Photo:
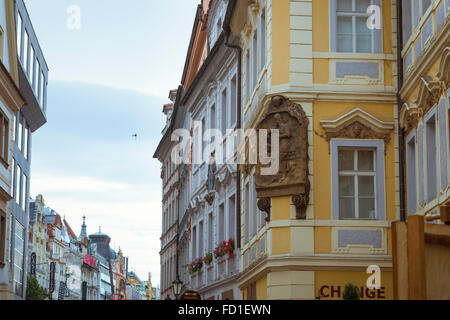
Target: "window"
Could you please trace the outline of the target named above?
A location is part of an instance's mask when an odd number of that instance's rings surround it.
[[[18,129],[16,133],[17,136],[16,139],[18,146],[19,150],[22,150],[22,146],[23,130],[22,120],[23,120],[22,116],[20,116],[20,118],[18,120]]]
[[[219,207],[219,212],[218,231],[218,242],[225,240],[225,236],[224,232],[225,226],[225,205],[223,202]]]
[[[222,131],[222,135],[225,136],[227,127],[227,91],[225,88],[222,92],[221,98],[222,104],[222,108],[221,112],[222,114],[221,125]]]
[[[229,198],[228,206],[229,216],[229,223],[228,221],[229,230],[228,237],[231,238],[235,239],[235,230],[236,226],[235,221],[236,206],[235,195],[234,195]]]
[[[407,137],[406,150],[406,159],[407,181],[407,194],[408,210],[408,214],[411,215],[417,212],[417,186],[416,163],[416,147],[415,136]]]
[[[32,90],[34,91],[34,73],[35,67],[34,69],[35,64],[34,62],[36,58],[35,53],[35,51],[33,45],[30,45],[30,56],[29,69],[28,74],[31,86],[32,86]]]
[[[340,140],[336,139],[331,141],[332,158],[333,210],[333,219],[354,219],[385,220],[384,172],[384,142],[380,140]]]
[[[25,159],[27,159],[28,161],[29,149],[29,130],[28,126],[25,126],[24,129],[24,149],[23,151]]]
[[[252,56],[251,61],[252,59],[253,72],[252,87],[250,87],[254,90],[257,84],[258,80],[258,39],[257,32],[255,31],[253,36],[253,40],[252,49],[253,49]]]
[[[216,125],[216,116],[215,105],[213,105],[211,106],[210,123],[210,127],[211,129],[215,129]]]
[[[438,116],[439,120],[439,129],[440,163],[440,187],[442,191],[446,191],[448,184],[448,169],[449,171],[448,164],[449,160],[448,151],[448,139],[449,129],[447,117],[448,110],[445,99],[441,99],[439,106],[439,112]]]
[[[24,35],[23,52],[23,64],[24,70],[27,75],[29,74],[28,61],[28,46],[29,38],[28,33],[25,29]]]
[[[40,103],[41,108],[44,109],[45,100],[46,88],[46,80],[43,72],[41,73],[42,75],[42,92],[39,103]]]
[[[437,188],[438,184],[437,179],[437,156],[436,133],[436,114],[434,109],[425,120],[426,150],[426,173],[427,201],[429,202],[437,197]]]
[[[9,131],[9,120],[7,116],[1,111],[0,112],[0,131],[1,135],[0,144],[0,160],[7,169],[8,165],[8,157],[9,149],[8,151]]]
[[[422,15],[425,15],[426,11],[427,11],[431,4],[432,0],[422,0]]]
[[[0,268],[3,268],[5,265],[5,259],[4,261],[5,256],[6,236],[6,212],[1,209],[0,210]]]
[[[204,255],[203,246],[204,241],[203,240],[204,232],[203,225],[203,221],[200,221],[199,226],[199,255],[202,256]]]
[[[375,152],[369,149],[349,149],[343,148],[338,151],[339,183],[339,205],[340,219],[375,219]]]
[[[247,50],[246,59],[246,99],[248,103],[250,100],[250,54],[249,50]]]
[[[251,226],[252,224],[252,230],[251,235],[253,238],[256,234],[258,226],[258,217],[257,198],[256,189],[254,181],[254,176],[252,176],[252,202],[251,204],[252,206],[251,210],[252,214],[252,221]]]
[[[195,225],[193,228],[192,236],[193,241],[192,242],[192,247],[193,259],[196,259],[197,257],[197,229]]]
[[[23,295],[23,289],[24,267],[24,261],[25,229],[16,219],[15,224],[15,230],[14,235],[15,233],[14,258],[14,290],[16,295],[21,296]]]
[[[20,204],[21,194],[22,189],[21,187],[21,183],[22,171],[20,166],[18,165],[17,164],[17,169],[15,177],[15,181],[14,183],[16,191],[15,190],[15,195],[17,204]]]
[[[366,53],[381,52],[381,37],[380,30],[372,30],[367,27],[367,21],[370,16],[367,12],[368,7],[372,4],[379,4],[380,0],[335,0],[331,4],[335,6],[336,18],[336,39],[332,38],[332,49],[338,52],[351,52]]]
[[[260,45],[261,45],[260,52],[260,68],[261,72],[264,68],[266,63],[266,23],[265,8],[262,9],[261,20],[261,26],[260,30],[261,34],[261,38]]]
[[[250,205],[249,207],[250,196],[249,183],[247,182],[245,186],[245,208],[244,215],[245,213],[244,239],[244,243],[247,244],[249,239],[249,223]]]
[[[229,126],[230,124],[230,129],[234,127],[236,125],[237,109],[237,85],[236,76],[235,74],[231,80],[231,85],[230,110],[230,121]]]
[[[22,40],[22,18],[20,13],[18,13],[17,20],[17,47],[19,58],[23,57],[22,56],[21,46]]]
[[[214,248],[213,237],[214,224],[213,226],[214,221],[213,220],[213,216],[212,211],[208,216],[208,250],[209,252],[213,252]]]

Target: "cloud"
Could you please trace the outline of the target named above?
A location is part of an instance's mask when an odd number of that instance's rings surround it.
[[[159,285],[159,258],[161,227],[161,200],[160,163],[152,157],[160,138],[163,121],[161,110],[164,100],[137,92],[83,83],[61,82],[53,82],[49,87],[48,122],[33,135],[31,181],[31,197],[42,194],[47,205],[66,218],[76,234],[80,232],[83,214],[86,217],[88,235],[97,232],[100,225],[103,232],[110,236],[112,245],[123,250],[125,256],[129,257],[130,266],[143,280],[147,279],[149,271],[153,276],[152,282]],[[137,139],[131,138],[134,133],[139,134]]]
[[[60,177],[38,176],[34,176],[32,185],[34,189],[44,193],[53,191],[64,192],[103,192],[122,191],[130,189],[131,185],[118,182],[114,182],[101,180],[91,177]]]

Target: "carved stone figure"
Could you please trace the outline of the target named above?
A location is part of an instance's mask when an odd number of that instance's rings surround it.
[[[268,132],[268,151],[272,157],[277,156],[271,154],[272,146],[271,130],[276,128],[279,132],[279,168],[278,172],[272,175],[261,175],[261,168],[268,167],[261,164],[259,158],[255,172],[255,184],[258,198],[268,198],[278,196],[297,196],[303,199],[308,199],[309,195],[310,187],[308,176],[308,127],[309,121],[301,106],[282,96],[274,96],[271,101],[262,119],[257,126],[257,130],[266,129]],[[298,201],[300,211],[305,212],[307,203],[303,201]]]

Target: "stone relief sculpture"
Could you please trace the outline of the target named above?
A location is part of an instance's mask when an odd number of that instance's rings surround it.
[[[262,119],[257,126],[257,130],[265,129],[268,130],[268,150],[270,153],[272,137],[269,130],[275,129],[279,130],[279,170],[276,174],[270,175],[261,175],[261,169],[263,166],[259,161],[256,165],[255,176],[255,184],[257,193],[259,209],[268,213],[270,212],[270,202],[267,198],[279,196],[293,196],[293,203],[297,208],[297,219],[306,219],[306,209],[309,199],[310,183],[308,177],[308,127],[309,121],[301,106],[282,96],[274,96],[271,100],[267,109]]]

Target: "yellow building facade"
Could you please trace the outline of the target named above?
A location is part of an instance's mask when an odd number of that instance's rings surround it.
[[[241,273],[238,283],[242,299],[341,299],[345,284],[352,283],[360,287],[362,299],[393,299],[393,292],[390,224],[400,218],[399,201],[399,178],[397,80],[397,65],[396,2],[392,0],[373,1],[339,0],[248,0],[232,3],[229,10],[229,24],[232,35],[240,40],[242,51],[242,129],[275,128],[280,130],[280,171],[272,185],[261,175],[259,166],[241,165]],[[371,274],[367,272],[369,266],[378,266],[381,283],[379,289],[367,289],[367,280]],[[297,185],[289,174],[300,177]]]

